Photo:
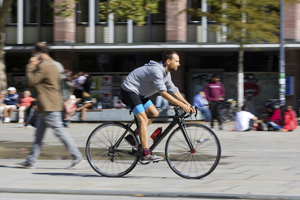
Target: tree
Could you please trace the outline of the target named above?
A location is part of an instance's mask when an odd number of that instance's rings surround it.
[[[135,1],[129,0],[109,0],[111,1],[103,2],[99,3],[99,10],[101,14],[100,15],[101,18],[107,21],[108,19],[109,14],[113,14],[115,20],[132,20],[136,22],[138,26],[141,26],[145,24],[146,17],[150,14],[153,14],[158,13],[158,7],[159,1],[163,1],[161,0],[133,0]]]
[[[7,20],[9,13],[10,13],[12,0],[4,0],[0,6],[0,91],[5,90],[6,90],[7,86],[6,76],[5,69],[6,69],[4,59],[5,54],[4,49],[4,40],[3,35],[5,28]]]
[[[207,0],[207,4],[211,7],[210,11],[203,13],[201,9],[193,8],[189,8],[185,10],[189,13],[200,17],[204,16],[217,23],[217,25],[213,26],[212,29],[225,35],[228,41],[233,42],[239,45],[238,68],[238,105],[240,110],[243,103],[244,95],[244,44],[271,43],[278,43],[279,39],[278,32],[279,34],[279,0],[261,0],[257,1],[251,0]],[[296,0],[289,0],[289,3],[296,3]],[[226,33],[222,27],[222,26],[228,27]]]

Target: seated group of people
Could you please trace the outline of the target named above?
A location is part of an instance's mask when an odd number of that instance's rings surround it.
[[[18,108],[19,119],[18,121],[19,123],[23,123],[25,118],[24,114],[26,109],[27,111],[28,109],[33,107],[34,110],[37,105],[36,102],[31,96],[31,95],[30,91],[24,91],[23,96],[23,97],[19,99],[19,95],[18,95],[15,87],[10,87],[7,89],[8,93],[9,94],[5,94],[5,92],[1,92],[0,95],[0,122],[2,122],[6,123],[11,121],[11,117],[13,113],[14,110]],[[30,124],[30,117],[26,122],[25,124]],[[27,115],[31,114],[30,113],[29,111]]]
[[[24,123],[23,127],[30,125],[35,126],[35,122],[37,110],[37,103],[34,98],[31,97],[31,91],[23,91],[23,97],[20,99],[15,87],[10,87],[6,90],[9,92],[0,92],[0,123],[7,123],[11,121],[11,117],[14,111],[14,110],[18,109],[18,123]],[[80,101],[76,102],[76,98],[73,94],[69,98],[64,104],[65,111],[64,122],[66,126],[71,119],[71,118],[75,113],[75,111],[81,111],[81,115],[80,120],[84,120],[85,116],[86,110],[93,107],[91,96],[87,92],[83,92],[82,97]],[[25,119],[25,111],[27,111],[27,115]]]
[[[269,115],[269,117],[264,119],[262,123],[258,123],[256,129],[259,131],[285,131],[283,132],[291,131],[297,128],[297,120],[294,112],[292,108],[292,106],[285,106],[285,105],[278,108],[267,108]],[[248,131],[253,129],[254,125],[254,120],[257,120],[257,117],[250,113],[247,107],[247,105],[242,106],[242,111],[237,112],[236,115],[236,120],[235,125],[234,127],[235,131]]]

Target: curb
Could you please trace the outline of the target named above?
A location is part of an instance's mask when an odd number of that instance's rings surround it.
[[[224,194],[202,193],[185,193],[165,192],[153,193],[155,192],[137,191],[120,191],[98,190],[68,190],[46,189],[29,189],[7,188],[0,188],[0,193],[21,193],[44,194],[57,194],[80,195],[97,195],[120,196],[124,196],[147,197],[172,197],[172,198],[176,197],[193,198],[208,198],[231,199],[248,199],[271,200],[299,200],[300,196],[295,196],[273,195],[262,195],[240,194]]]

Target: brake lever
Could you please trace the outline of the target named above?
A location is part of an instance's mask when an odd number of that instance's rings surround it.
[[[196,110],[195,117],[197,120],[198,109],[199,108],[195,107],[195,112]]]

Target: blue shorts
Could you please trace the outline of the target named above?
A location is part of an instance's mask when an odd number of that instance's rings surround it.
[[[121,88],[121,101],[129,107],[135,115],[136,115],[143,112],[151,105],[153,105],[152,101],[148,98],[143,98],[136,94],[137,93],[131,92],[125,91],[125,90]]]

